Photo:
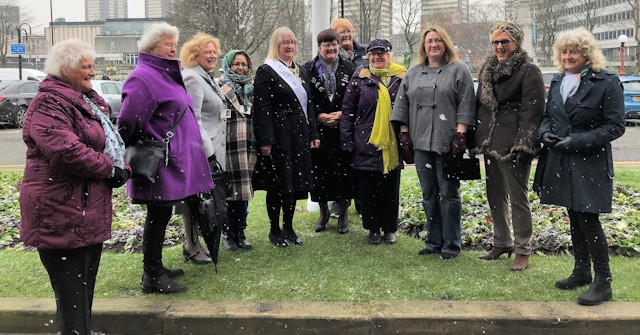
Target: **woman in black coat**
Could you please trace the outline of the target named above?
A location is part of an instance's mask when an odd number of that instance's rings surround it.
[[[355,65],[339,56],[338,34],[333,29],[327,29],[320,32],[317,37],[318,49],[318,56],[304,65],[309,73],[312,99],[317,116],[319,134],[322,146],[312,151],[314,187],[311,193],[311,199],[319,203],[320,215],[315,227],[316,232],[323,231],[328,223],[330,214],[327,201],[336,201],[340,209],[338,221],[338,231],[342,234],[349,232],[347,211],[354,191],[353,177],[351,173],[350,163],[351,155],[340,148],[340,137],[339,126],[342,113],[342,103],[346,88],[355,69]]]
[[[544,149],[539,160],[534,186],[541,199],[541,203],[557,205],[566,207],[569,215],[575,260],[574,269],[569,278],[555,282],[557,288],[567,290],[590,284],[589,289],[578,297],[577,302],[583,305],[596,305],[611,299],[612,293],[607,240],[599,219],[599,213],[611,213],[614,172],[610,142],[624,134],[625,124],[623,93],[618,77],[614,74],[604,70],[606,62],[592,34],[582,27],[559,34],[554,46],[554,56],[559,72],[551,82],[545,114],[539,132]],[[596,276],[592,284],[591,262]]]
[[[254,84],[255,132],[260,152],[253,180],[254,190],[267,190],[266,201],[267,211],[271,225],[269,240],[278,247],[288,247],[288,241],[298,244],[304,243],[293,230],[292,223],[296,200],[307,198],[313,182],[312,177],[311,148],[317,148],[320,144],[317,131],[315,112],[310,101],[309,81],[307,71],[294,62],[297,52],[295,35],[288,27],[280,27],[272,33],[266,63],[258,68]],[[283,227],[281,231],[279,221],[281,207],[283,214]]]

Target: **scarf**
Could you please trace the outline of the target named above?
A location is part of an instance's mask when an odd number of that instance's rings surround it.
[[[561,83],[560,91],[563,99],[563,103],[566,103],[567,98],[573,96],[578,90],[579,86],[581,82],[581,77],[585,75],[588,71],[590,67],[586,67],[578,74],[573,74],[568,71],[566,71]]]
[[[389,121],[390,120],[392,108],[390,95],[387,86],[391,78],[405,71],[406,68],[396,63],[391,62],[388,68],[384,69],[370,68],[373,75],[380,79],[378,83],[378,98],[372,132],[369,139],[369,143],[375,146],[382,151],[383,163],[383,173],[387,173],[399,165],[399,157],[395,133]]]
[[[99,116],[101,120],[101,124],[104,131],[106,140],[105,143],[105,147],[103,153],[112,159],[113,165],[118,167],[124,170],[124,159],[125,145],[120,135],[116,130],[114,126],[107,116],[83,93],[82,94],[83,98],[90,106],[93,112]]]
[[[338,66],[338,59],[334,60],[333,67],[330,67],[322,57],[318,57],[318,61],[316,63],[316,68],[318,68],[320,76],[322,79],[323,85],[325,88],[331,101],[336,91],[336,74]]]
[[[251,102],[253,95],[253,82],[254,78],[253,73],[242,75],[234,73],[231,69],[231,65],[236,54],[242,51],[240,50],[230,50],[224,57],[221,69],[221,84],[229,84],[233,90],[239,101],[243,106],[247,102]],[[247,59],[249,68],[251,68],[251,63],[250,59]]]

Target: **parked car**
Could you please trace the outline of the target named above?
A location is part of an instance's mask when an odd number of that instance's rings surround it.
[[[545,101],[547,98],[550,86],[551,81],[555,75],[556,74],[559,72],[555,71],[548,71],[544,70],[546,71],[542,71],[543,83],[544,81],[545,89]]]
[[[619,76],[620,80],[622,83],[624,92],[624,97],[625,115],[626,119],[640,119],[640,77],[628,76]]]
[[[110,118],[114,124],[119,114],[122,104],[121,95],[123,83],[118,81],[104,80],[91,80],[93,89],[106,101],[109,106],[110,111],[109,112]]]
[[[17,81],[0,81],[0,123],[7,124],[20,128],[23,126],[26,112],[30,103],[37,93],[38,89],[39,81],[27,80],[21,80]]]

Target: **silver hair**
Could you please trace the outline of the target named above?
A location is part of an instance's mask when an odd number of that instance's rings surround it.
[[[45,62],[44,72],[61,78],[62,69],[76,69],[78,66],[81,59],[85,58],[89,58],[93,59],[95,56],[95,49],[88,43],[79,39],[69,39],[60,42],[54,45],[48,55]]]
[[[176,27],[166,23],[162,22],[163,23],[156,23],[145,26],[144,32],[141,38],[138,42],[138,50],[141,52],[145,52],[149,53],[164,36],[168,35],[174,37],[176,41],[178,41],[179,35],[179,29]]]

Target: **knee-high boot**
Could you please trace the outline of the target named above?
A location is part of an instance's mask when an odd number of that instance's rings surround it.
[[[330,218],[330,214],[327,202],[325,201],[322,201],[318,202],[320,210],[320,215],[318,219],[314,228],[315,232],[319,232],[324,231],[328,222]]]
[[[593,267],[595,275],[594,280],[586,291],[577,298],[577,302],[582,305],[586,305],[590,306],[597,305],[612,298],[611,280],[611,273],[609,263],[608,244],[597,213],[580,213],[581,220],[580,224],[586,238],[589,253],[593,262]]]
[[[348,217],[348,210],[350,203],[350,199],[341,199],[343,200],[339,200],[340,212],[338,220],[338,231],[340,234],[344,234],[349,232]]]

